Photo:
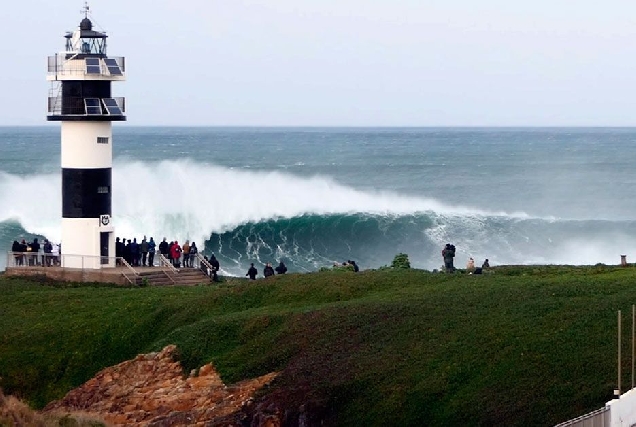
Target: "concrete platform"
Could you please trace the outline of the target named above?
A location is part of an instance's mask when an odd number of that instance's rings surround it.
[[[49,267],[38,265],[40,266],[33,266],[7,267],[5,271],[5,276],[22,277],[39,277],[44,276],[50,279],[58,281],[89,283],[95,282],[102,283],[109,283],[121,285],[130,285],[130,282],[126,279],[125,275],[134,280],[132,271],[126,267],[122,267],[106,268],[98,270],[66,268],[54,266]],[[196,268],[182,268],[178,270],[184,274],[175,274],[168,272],[173,278],[175,283],[169,283],[179,285],[180,278],[186,279],[186,277],[199,276],[202,278],[184,281],[183,285],[190,285],[198,283],[204,283],[210,279]],[[153,267],[135,267],[134,270],[140,275],[136,277],[143,277],[153,273],[161,273],[162,269],[157,266]]]
[[[60,281],[90,283],[88,282],[110,283],[122,285],[129,284],[123,273],[127,273],[130,278],[132,274],[129,269],[120,267],[97,270],[77,269],[57,267],[31,266],[26,266],[22,267],[7,267],[5,271],[5,276],[34,277],[39,277],[44,276],[50,279]]]

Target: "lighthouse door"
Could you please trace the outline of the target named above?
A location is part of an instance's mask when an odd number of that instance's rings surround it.
[[[109,263],[109,236],[110,232],[101,232],[100,235],[100,246],[101,264],[104,265]]]

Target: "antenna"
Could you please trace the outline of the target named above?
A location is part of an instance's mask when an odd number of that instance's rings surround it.
[[[88,4],[88,1],[85,1],[85,5],[84,6],[80,12],[80,13],[84,14],[85,18],[89,18],[88,17],[90,10],[90,8]]]

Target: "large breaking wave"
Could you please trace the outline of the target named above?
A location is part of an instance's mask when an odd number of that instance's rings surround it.
[[[337,183],[327,177],[319,176],[308,178],[283,173],[221,167],[187,160],[174,160],[154,163],[118,161],[113,173],[113,217],[118,236],[127,238],[147,236],[194,241],[208,253],[215,252],[226,274],[243,274],[250,262],[261,263],[284,259],[292,271],[311,271],[334,262],[354,259],[365,269],[389,264],[396,253],[407,252],[414,267],[433,269],[441,265],[440,250],[444,243],[453,242],[458,248],[457,262],[462,265],[470,255],[479,262],[488,257],[492,264],[528,264],[545,263],[570,264],[617,263],[620,253],[628,253],[633,246],[629,238],[636,230],[636,221],[561,220],[554,218],[536,218],[523,213],[490,212],[463,206],[449,206],[433,199],[404,196],[392,193],[360,191]],[[23,176],[0,174],[0,237],[7,249],[13,240],[22,236],[41,235],[59,242],[59,219],[61,208],[59,174]]]

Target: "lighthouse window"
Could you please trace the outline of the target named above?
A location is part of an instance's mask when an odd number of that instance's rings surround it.
[[[97,137],[97,143],[100,144],[108,144],[109,142],[109,138],[107,137]]]
[[[109,187],[107,186],[99,186],[97,190],[98,194],[108,194],[109,192]]]

